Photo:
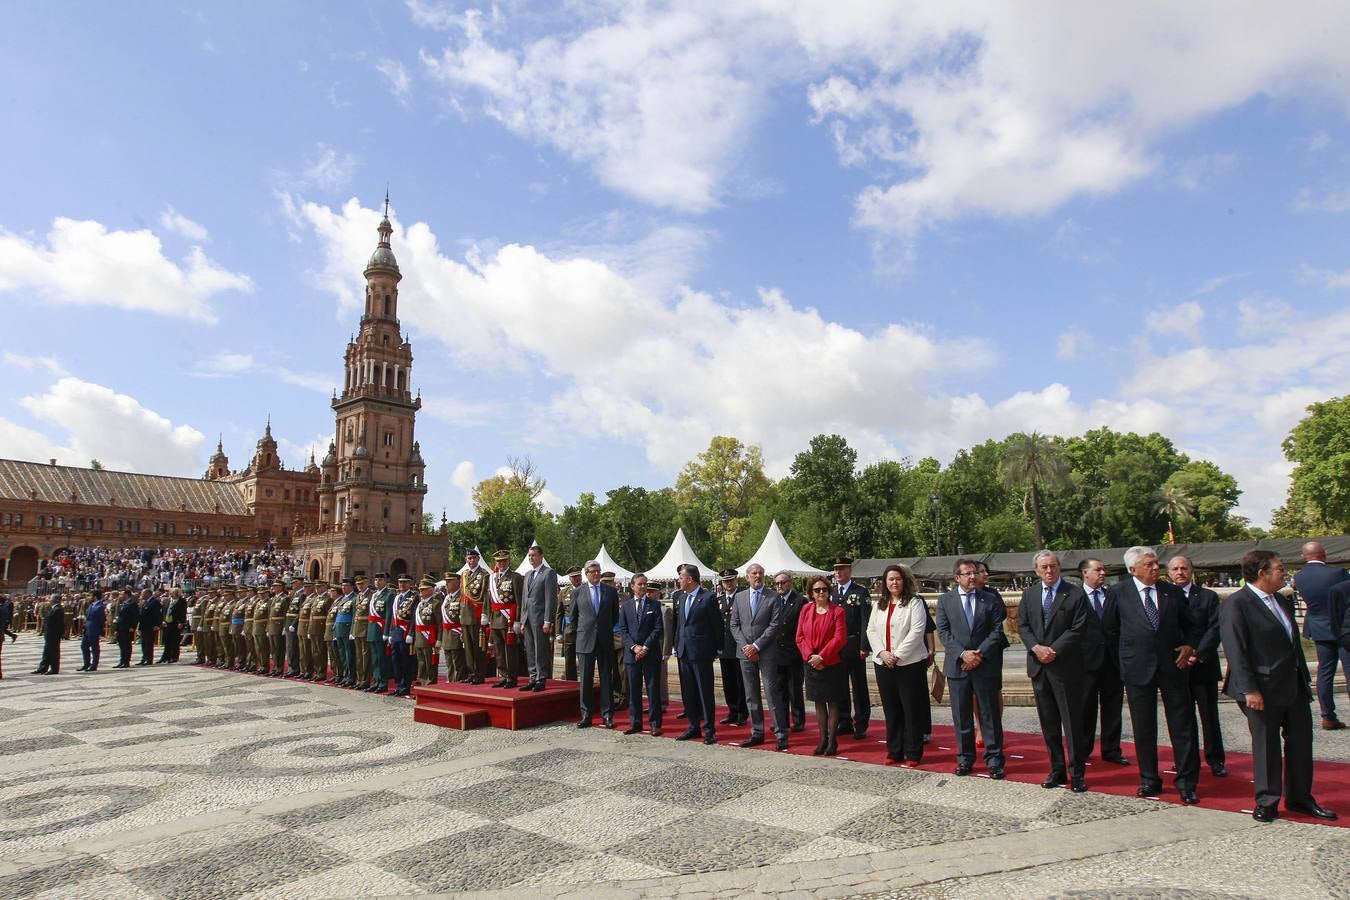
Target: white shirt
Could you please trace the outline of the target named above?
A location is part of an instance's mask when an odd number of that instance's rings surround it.
[[[881,654],[887,647],[886,627],[889,611],[890,643],[890,652],[897,656],[897,665],[907,665],[925,660],[927,656],[925,638],[927,611],[923,598],[915,597],[904,607],[893,601],[887,611],[879,608],[873,610],[868,623],[867,634],[872,651],[871,658],[874,663],[882,666]]]

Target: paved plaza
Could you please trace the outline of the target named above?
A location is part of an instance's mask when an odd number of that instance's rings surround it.
[[[1284,822],[1263,826],[1242,815],[1013,783],[673,741],[558,725],[516,733],[487,729],[464,733],[413,724],[409,702],[324,687],[180,665],[78,674],[78,644],[66,643],[62,676],[33,676],[39,642],[27,636],[4,649],[5,679],[0,685],[0,897],[368,897],[480,892],[502,896],[587,896],[756,895],[918,897],[1350,897],[1350,829]],[[1319,757],[1345,759],[1349,740],[1318,732]],[[1246,734],[1228,710],[1232,749],[1246,749]],[[1028,711],[1009,710],[1009,726],[1025,729]]]

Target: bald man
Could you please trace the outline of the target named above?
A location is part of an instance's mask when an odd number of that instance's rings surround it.
[[[1295,577],[1294,584],[1306,606],[1303,635],[1314,642],[1318,661],[1316,684],[1323,730],[1338,730],[1346,727],[1336,715],[1333,683],[1338,661],[1350,672],[1350,652],[1343,648],[1338,640],[1340,623],[1332,621],[1330,596],[1332,589],[1341,583],[1350,580],[1350,576],[1344,568],[1327,566],[1325,549],[1319,541],[1307,541],[1300,551],[1305,564]]]

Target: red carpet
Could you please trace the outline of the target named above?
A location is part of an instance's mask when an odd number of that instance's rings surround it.
[[[1197,792],[1202,808],[1250,814],[1254,804],[1251,754],[1227,751],[1227,777],[1215,778],[1203,763]],[[1336,822],[1327,822],[1280,808],[1280,817],[1299,822],[1350,827],[1350,764],[1314,760],[1314,792],[1317,802],[1341,814]],[[1049,774],[1048,754],[1041,734],[1005,732],[1006,778],[1011,781],[1038,784]],[[1094,757],[1086,771],[1089,791],[1132,797],[1140,784],[1133,743],[1123,743],[1123,754],[1131,761],[1129,766],[1117,766]],[[852,735],[840,736],[838,760],[883,766],[887,764],[884,736],[884,720],[874,719],[864,740],[856,740]],[[931,742],[925,746],[923,762],[917,769],[951,775],[957,763],[953,727],[935,724]],[[789,754],[810,756],[818,741],[814,716],[808,712],[805,732],[789,734]],[[663,738],[675,738],[687,728],[685,720],[674,717],[683,708],[673,699],[663,719]],[[733,744],[750,736],[749,724],[738,726],[716,726],[718,744]],[[1158,802],[1181,803],[1168,774],[1164,774],[1164,790]],[[1159,746],[1159,766],[1166,773],[1172,765],[1171,747]],[[775,740],[770,727],[766,732],[766,743],[752,750],[775,752]],[[972,777],[987,777],[980,747]],[[629,723],[626,708],[615,717],[616,730],[624,730]],[[719,707],[718,718],[726,717],[726,710]],[[1232,736],[1245,742],[1249,735]]]

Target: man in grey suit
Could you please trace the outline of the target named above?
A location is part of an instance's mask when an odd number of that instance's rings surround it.
[[[613,728],[613,695],[612,691],[613,665],[612,634],[618,618],[619,601],[615,587],[600,582],[601,566],[594,559],[584,566],[586,582],[573,593],[573,600],[577,625],[576,644],[580,682],[580,720],[577,724],[578,729],[592,726],[592,711],[591,707],[595,670],[599,668],[599,685],[602,721],[606,728]]]
[[[525,577],[525,587],[516,631],[523,638],[529,681],[519,690],[544,691],[552,669],[552,655],[549,644],[556,610],[558,587],[556,572],[544,562],[542,548],[534,544],[527,550],[527,560],[532,567]]]
[[[738,744],[744,748],[764,744],[764,697],[767,693],[779,752],[788,748],[788,710],[778,702],[777,637],[783,621],[783,607],[776,592],[768,590],[764,584],[765,570],[758,563],[752,563],[746,570],[748,587],[734,595],[729,629],[736,644],[742,682],[752,727],[751,736]]]
[[[957,776],[970,775],[974,764],[975,748],[973,701],[978,700],[985,749],[984,757],[991,779],[1003,780],[1005,764],[1000,704],[1004,647],[1009,643],[1004,632],[1006,609],[1000,596],[995,592],[978,587],[979,567],[973,559],[958,559],[953,567],[957,588],[942,594],[937,602],[936,629],[944,649],[944,672],[949,686],[951,707],[957,738]]]

